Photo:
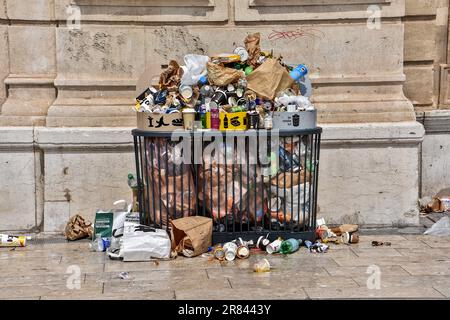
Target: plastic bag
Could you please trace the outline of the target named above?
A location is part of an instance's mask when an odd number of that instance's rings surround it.
[[[123,254],[123,261],[148,261],[153,258],[164,259],[170,258],[171,250],[171,242],[168,233],[161,229],[150,228],[150,227],[128,222],[125,222],[124,228],[123,245],[122,256]]]
[[[443,236],[449,236],[450,234],[450,219],[447,215],[439,220],[423,233],[426,235]]]
[[[183,75],[181,79],[181,85],[185,85],[192,86],[198,84],[201,77],[207,75],[207,71],[206,66],[209,60],[209,56],[189,54],[184,57],[185,66],[180,67],[184,70]]]
[[[192,174],[190,165],[186,164],[176,164],[175,159],[175,154],[177,150],[176,145],[163,138],[157,138],[153,139],[146,139],[147,149],[147,172],[143,172],[149,176],[144,179],[144,198],[150,197],[148,199],[144,199],[143,203],[148,203],[148,210],[150,217],[150,221],[161,226],[165,226],[169,224],[168,220],[194,215],[196,205],[194,179]]]

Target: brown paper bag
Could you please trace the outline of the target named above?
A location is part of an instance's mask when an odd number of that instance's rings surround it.
[[[76,216],[72,216],[66,226],[65,231],[64,233],[67,239],[71,241],[85,238],[90,237],[91,239],[94,231],[91,222],[85,221],[83,217],[79,215],[74,215]]]
[[[247,77],[248,84],[247,88],[253,91],[262,97],[271,100],[273,100],[278,92],[285,90],[289,88],[293,85],[293,81],[287,71],[276,59],[271,58],[268,59],[259,67],[248,76]]]
[[[241,71],[235,69],[224,67],[220,65],[209,62],[207,64],[208,78],[211,84],[218,86],[225,86],[231,83],[237,82],[240,78],[244,77],[244,73]]]
[[[212,228],[213,226],[212,219],[201,216],[194,216],[177,219],[171,221],[172,231],[171,229],[172,236],[172,249],[173,249],[187,257],[192,257],[197,256],[208,251],[208,249],[211,245],[212,239]]]
[[[260,33],[254,33],[256,34],[251,34],[246,37],[244,42],[245,44],[246,49],[249,55],[248,62],[248,64],[254,68],[255,68],[259,65],[258,61],[261,53],[260,44],[260,37],[261,39]]]

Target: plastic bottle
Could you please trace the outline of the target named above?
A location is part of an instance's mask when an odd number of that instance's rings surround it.
[[[220,125],[219,110],[218,106],[215,104],[210,104],[211,110],[210,109],[211,119],[211,129],[218,130],[220,129]]]
[[[299,248],[300,245],[302,241],[300,238],[299,240],[291,238],[292,239],[290,239],[283,241],[280,247],[280,252],[283,254],[290,254],[296,252]]]
[[[137,182],[132,173],[129,173],[128,176],[128,184],[130,188],[137,188]]]
[[[133,174],[129,172],[128,177],[128,184],[132,191],[133,198],[132,207],[132,212],[139,212],[138,193],[138,184]]]

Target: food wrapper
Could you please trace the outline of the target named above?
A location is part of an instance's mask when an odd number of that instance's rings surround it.
[[[208,78],[211,84],[218,86],[226,86],[229,84],[236,82],[241,78],[244,77],[244,73],[242,71],[230,68],[224,67],[220,65],[209,62],[207,64]]]
[[[253,91],[262,97],[270,100],[274,100],[278,92],[291,88],[294,82],[285,68],[275,59],[269,58],[260,66],[250,74],[247,78],[248,84],[247,88]]]

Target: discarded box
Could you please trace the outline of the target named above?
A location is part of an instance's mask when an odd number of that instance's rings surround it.
[[[220,130],[246,130],[247,128],[247,112],[245,112],[225,113],[221,112],[220,115]]]
[[[317,110],[307,110],[305,111],[292,112],[288,112],[278,111],[273,113],[273,129],[282,129],[286,130],[293,129],[313,129],[317,127]]]
[[[182,113],[178,112],[169,114],[142,112],[137,112],[137,128],[144,131],[173,131],[177,129],[183,129],[183,124]]]

